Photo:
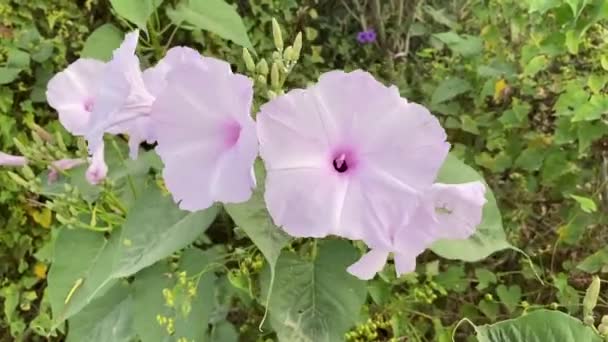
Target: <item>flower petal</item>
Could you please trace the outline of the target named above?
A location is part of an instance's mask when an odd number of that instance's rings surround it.
[[[156,99],[151,112],[152,127],[158,143],[157,151],[166,166],[163,173],[167,187],[182,209],[194,211],[207,208],[216,201],[233,202],[243,202],[249,198],[254,185],[251,179],[251,169],[257,154],[257,141],[254,122],[250,116],[250,111],[253,94],[253,83],[246,77],[232,73],[227,63],[208,58],[197,60],[189,60],[176,66],[167,73],[167,87]]]
[[[435,211],[435,216],[438,223],[438,228],[437,233],[439,238],[454,239],[465,239],[471,236],[482,220],[482,216],[483,208],[486,202],[485,194],[486,188],[482,182],[477,181],[463,184],[449,184],[435,183],[431,189],[429,197]]]
[[[167,73],[176,65],[192,60],[199,60],[203,57],[195,50],[187,47],[177,46],[179,47],[174,47],[168,50],[164,58],[159,61],[155,66],[147,69],[143,73],[143,80],[148,91],[155,97],[159,95],[165,88],[167,83],[166,80]]]
[[[55,109],[58,113],[61,124],[71,133],[75,135],[84,135],[87,131],[89,127],[89,122],[94,103],[94,98],[100,84],[100,80],[104,72],[105,67],[105,63],[91,59],[79,59],[57,74],[48,82],[46,95],[49,105]]]
[[[371,249],[370,251],[361,257],[358,261],[347,268],[347,272],[363,280],[369,280],[373,278],[377,273],[381,271],[386,263],[388,258],[389,252],[377,249]]]

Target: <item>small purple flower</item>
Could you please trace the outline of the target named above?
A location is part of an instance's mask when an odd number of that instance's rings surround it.
[[[359,32],[357,35],[357,40],[360,44],[364,44],[371,43],[375,42],[377,37],[376,33],[374,29],[370,29],[368,30]]]

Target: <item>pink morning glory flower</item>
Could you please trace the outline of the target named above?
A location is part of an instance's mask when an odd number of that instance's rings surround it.
[[[481,223],[483,207],[486,201],[484,184],[480,182],[472,182],[461,184],[446,184],[436,183],[429,190],[422,195],[422,200],[410,220],[401,211],[388,207],[381,209],[382,217],[388,221],[378,223],[377,231],[384,231],[385,239],[374,241],[364,241],[372,249],[358,261],[346,270],[361,279],[370,279],[383,268],[390,253],[393,253],[397,275],[414,271],[416,263],[416,257],[437,240],[444,239],[466,239],[473,234],[477,226]]]
[[[165,165],[163,174],[166,186],[181,209],[193,211],[208,208],[215,202],[243,202],[249,199],[255,184],[252,175],[253,164],[256,157],[258,148],[254,122],[250,116],[253,94],[253,82],[246,77],[232,72],[229,64],[213,58],[201,57],[192,58],[186,57],[175,63],[165,77],[166,87],[157,97],[151,112],[152,127],[158,144],[156,150]]]
[[[149,122],[147,116],[154,98],[148,91],[144,84],[138,58],[135,54],[138,37],[138,30],[125,35],[125,39],[119,48],[114,51],[113,58],[106,63],[90,59],[80,59],[74,62],[63,71],[55,75],[49,82],[47,88],[47,99],[50,105],[58,112],[60,121],[66,129],[75,135],[83,136],[87,139],[91,153],[98,150],[103,141],[104,133],[129,135],[130,154],[134,159],[137,154],[139,145],[142,141],[149,140]]]
[[[137,30],[126,35],[124,40],[120,47],[114,51],[113,58],[106,64],[104,72],[101,78],[91,117],[89,130],[85,136],[89,143],[89,148],[91,152],[96,150],[103,141],[103,134],[107,132],[113,134],[123,133],[129,135],[130,154],[132,158],[136,158],[140,143],[149,139],[149,121],[148,116],[154,99],[145,86],[138,58],[135,54],[139,34]]]
[[[2,152],[0,152],[0,166],[23,166],[27,165],[28,161],[25,157],[13,155]]]
[[[385,233],[371,229],[377,227],[381,208],[394,205],[408,218],[418,205],[419,193],[429,188],[433,183],[450,147],[446,140],[446,134],[436,118],[423,106],[409,102],[401,97],[396,87],[385,87],[368,73],[361,71],[350,72],[332,71],[321,76],[317,84],[305,90],[294,90],[265,104],[257,117],[257,127],[260,144],[260,153],[267,170],[265,198],[268,210],[275,223],[292,236],[301,237],[323,237],[331,234],[355,240],[386,240]]]

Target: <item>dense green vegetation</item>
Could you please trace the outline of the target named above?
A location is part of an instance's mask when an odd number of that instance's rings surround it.
[[[453,153],[484,176],[501,210],[486,221],[487,231],[462,244],[439,244],[419,258],[416,273],[396,278],[392,264],[369,283],[347,278],[332,282],[331,274],[343,272],[363,247],[333,238],[313,243],[310,239],[288,240],[285,236],[256,228],[269,224],[268,218],[253,217],[259,203],[227,207],[210,228],[185,250],[160,256],[153,265],[132,263],[100,280],[116,285],[100,298],[78,274],[84,268],[93,275],[104,262],[105,235],[83,227],[67,230],[77,221],[89,222],[93,210],[108,227],[106,235],[124,222],[121,236],[136,237],[138,233],[126,212],[139,207],[164,207],[160,186],[145,188],[148,183],[162,184],[156,155],[149,151],[136,161],[124,161],[126,143],[120,138],[111,139],[109,162],[117,170],[100,189],[83,183],[83,168],[75,169],[71,180],[46,187],[44,157],[24,169],[0,170],[0,328],[0,341],[70,340],[75,341],[163,341],[274,341],[297,330],[305,337],[330,335],[327,341],[453,341],[549,341],[541,322],[554,322],[556,341],[601,341],[608,332],[608,298],[602,291],[594,304],[592,278],[608,271],[608,233],[605,213],[608,208],[608,2],[601,0],[300,0],[258,0],[230,1],[241,17],[228,30],[204,16],[214,14],[196,1],[141,1],[151,7],[132,8],[129,1],[7,0],[0,3],[0,150],[29,156],[84,156],[86,148],[60,126],[44,95],[48,79],[80,56],[108,59],[126,32],[138,27],[145,30],[138,52],[145,66],[154,65],[170,46],[185,45],[232,63],[236,70],[256,79],[255,108],[283,91],[315,82],[321,73],[335,69],[367,69],[386,84],[395,84],[407,99],[428,106],[447,130]],[[333,285],[351,289],[360,296],[343,295],[339,289],[318,294],[328,298],[317,316],[295,328],[281,321],[290,306],[289,282],[309,274],[321,280],[320,290]],[[302,31],[303,46],[298,63],[274,72],[275,61],[290,61],[279,54],[271,19],[279,21],[285,46],[290,46]],[[378,37],[374,43],[359,43],[357,33],[374,28]],[[202,212],[184,219],[211,224],[216,213]],[[147,201],[133,199],[125,188],[145,192]],[[252,51],[253,67],[243,58],[243,45]],[[66,266],[65,274],[53,273],[53,265]],[[88,265],[68,264],[76,256]],[[290,274],[297,265],[305,274]],[[174,207],[167,215],[179,216]]]

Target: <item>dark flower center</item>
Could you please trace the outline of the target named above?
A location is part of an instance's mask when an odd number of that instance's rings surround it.
[[[346,155],[343,153],[333,160],[333,166],[336,171],[340,173],[343,173],[347,171],[349,167],[348,166],[346,159]]]

